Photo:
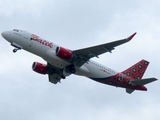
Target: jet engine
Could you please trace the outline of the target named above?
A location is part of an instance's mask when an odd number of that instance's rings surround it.
[[[57,47],[56,50],[56,55],[61,58],[64,59],[70,60],[71,59],[73,55],[72,51],[69,50],[62,47]]]
[[[48,69],[47,65],[37,62],[34,62],[32,65],[32,67],[33,71],[34,71],[41,74],[47,74],[48,73]]]

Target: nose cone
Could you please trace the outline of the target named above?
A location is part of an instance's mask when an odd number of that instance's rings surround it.
[[[13,38],[12,34],[11,36],[11,31],[5,31],[1,33],[2,37],[9,42],[11,42]]]
[[[7,40],[9,35],[9,32],[7,31],[5,31],[1,33],[2,37]]]

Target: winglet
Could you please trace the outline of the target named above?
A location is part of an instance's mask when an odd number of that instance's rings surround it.
[[[128,37],[127,39],[130,40],[137,34],[135,31],[135,33]]]

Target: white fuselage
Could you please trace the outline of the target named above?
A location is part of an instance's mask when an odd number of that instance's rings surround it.
[[[11,35],[6,35],[7,38],[5,39],[7,40],[12,44],[20,45],[18,46],[25,50],[41,57],[46,61],[52,65],[61,69],[62,69],[71,64],[71,63],[68,62],[64,60],[57,56],[56,55],[56,49],[58,45],[57,45],[42,38],[36,35],[35,35],[23,30],[15,30],[11,31],[6,31],[8,32],[6,33]],[[79,68],[76,68],[76,72],[75,74],[88,77],[91,78],[105,78],[110,77],[116,74],[117,74],[117,72],[109,68],[102,65],[91,60],[88,61],[88,62],[83,65]],[[35,39],[30,39],[32,38],[37,38]],[[3,36],[5,37],[5,35]]]

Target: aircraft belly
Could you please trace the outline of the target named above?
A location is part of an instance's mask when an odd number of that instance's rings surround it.
[[[76,74],[75,72],[76,75],[87,76],[89,73],[88,67],[87,69],[84,65],[80,67],[81,68],[76,69]]]

